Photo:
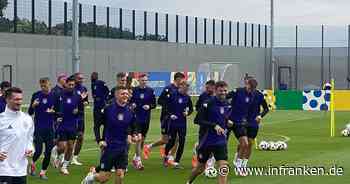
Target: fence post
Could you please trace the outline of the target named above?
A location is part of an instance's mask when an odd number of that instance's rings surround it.
[[[232,21],[229,21],[229,46],[233,45],[232,44]]]
[[[122,18],[123,14],[123,10],[121,7],[119,10],[119,35],[120,33],[119,38],[123,38],[123,16]]]
[[[96,35],[96,26],[97,28],[96,23],[96,5],[94,5],[93,8],[93,37],[96,37],[97,33]]]
[[[170,15],[166,14],[166,21],[165,19],[166,23],[165,27],[166,31],[166,41],[170,40],[169,39],[168,35],[169,37],[169,31],[168,33],[169,29],[169,16]]]
[[[199,18],[195,17],[195,44],[199,43],[198,42],[198,19]]]
[[[212,33],[213,31],[212,36],[212,44],[215,45],[215,38],[216,40],[215,35],[215,19],[213,19],[212,24]]]
[[[224,20],[221,20],[221,45],[224,45]]]
[[[52,0],[49,0],[48,3],[48,34],[50,35],[52,32]]]
[[[32,14],[31,20],[32,24],[31,28],[32,30],[31,31],[33,35],[35,32],[35,0],[32,0],[31,12]]]
[[[159,37],[158,30],[158,13],[155,13],[155,34],[157,41],[158,39],[158,35]]]
[[[134,41],[136,39],[135,24],[135,12],[136,14],[135,10],[132,10],[132,32],[133,36],[132,34]]]
[[[244,25],[244,47],[247,47],[247,22],[245,22]]]
[[[178,28],[178,20],[179,16],[177,14],[176,16],[176,43],[180,42],[179,41]]]
[[[66,37],[67,33],[67,2],[64,2],[64,34]]]
[[[207,21],[207,20],[208,19],[204,18],[204,44],[206,44],[207,39],[206,39],[207,25],[206,27]]]
[[[236,35],[237,39],[236,41],[237,45],[238,48],[240,44],[240,24],[241,23],[237,22],[237,31]]]
[[[106,29],[107,33],[106,31],[106,37],[109,38],[110,28],[110,20],[109,13],[110,9],[111,8],[107,7],[107,14],[106,12],[107,16],[106,14],[107,18],[107,21],[106,19],[107,23],[107,31]]]
[[[147,40],[147,11],[144,11],[144,40]]]
[[[188,42],[188,16],[186,16],[185,18],[185,22],[186,36],[186,40],[185,40],[187,44]]]

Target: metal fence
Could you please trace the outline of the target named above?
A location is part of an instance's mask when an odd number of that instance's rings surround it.
[[[176,15],[154,12],[133,10],[111,7],[106,7],[84,4],[79,4],[79,20],[80,36],[89,37],[126,39],[137,40],[145,40],[164,41],[182,43],[225,45],[239,47],[269,47],[269,33],[270,27],[266,25],[235,21],[222,20],[206,18]],[[64,35],[69,36],[72,32],[72,4],[68,2],[49,0],[8,0],[8,5],[4,12],[4,17],[0,18],[0,32],[26,33],[56,35]]]

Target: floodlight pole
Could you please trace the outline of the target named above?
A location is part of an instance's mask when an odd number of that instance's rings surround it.
[[[274,0],[271,0],[270,3],[270,11],[271,9],[270,18],[271,29],[270,34],[270,44],[271,48],[270,48],[271,66],[271,88],[273,92],[275,89],[275,61],[273,56],[274,40]]]
[[[73,22],[72,25],[72,72],[75,73],[79,72],[80,70],[80,64],[79,45],[79,31],[78,12],[78,0],[73,0],[72,11]]]

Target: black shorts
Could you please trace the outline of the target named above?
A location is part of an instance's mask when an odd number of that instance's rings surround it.
[[[77,138],[77,132],[75,131],[58,131],[57,136],[57,138],[59,142],[62,141],[69,141],[76,140]]]
[[[228,159],[227,147],[225,146],[206,146],[208,147],[204,147],[197,150],[197,158],[199,162],[200,163],[204,164],[208,161],[211,156],[215,156],[214,157],[217,161],[222,160],[223,160],[227,161]]]
[[[19,177],[7,176],[0,176],[0,184],[26,184],[27,182],[26,176]]]
[[[124,152],[109,150],[105,150],[102,154],[100,162],[100,165],[101,171],[108,172],[110,172],[113,167],[116,169],[121,169],[125,170],[127,168],[128,162],[128,154],[126,151]]]
[[[243,136],[246,136],[251,139],[255,139],[258,133],[259,127],[257,126],[252,126],[246,125],[248,126],[243,126],[238,124],[234,124],[233,129],[233,131],[237,139],[238,139]]]
[[[78,134],[82,134],[81,133],[83,134],[85,130],[85,124],[84,117],[81,117],[77,122],[77,130]]]
[[[136,125],[137,123],[137,127],[138,133],[140,133],[143,137],[147,137],[146,136],[149,130],[149,123],[141,123],[137,122]]]
[[[53,130],[49,130],[45,131],[35,131],[34,133],[34,137],[33,141],[34,143],[38,143],[40,144],[44,142],[50,142],[54,140],[55,136],[55,134]]]
[[[164,118],[162,122],[161,120],[161,134],[163,135],[167,135],[169,134],[170,124],[170,120],[168,118]]]
[[[104,123],[103,120],[103,113],[100,111],[103,109],[98,108],[94,108],[93,113],[94,124],[97,125],[102,125]]]

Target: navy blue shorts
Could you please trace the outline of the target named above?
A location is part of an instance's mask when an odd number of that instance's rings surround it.
[[[57,133],[57,138],[59,142],[62,141],[69,141],[76,140],[77,136],[77,132],[75,131],[69,131],[59,130]]]
[[[128,162],[128,155],[127,151],[115,151],[106,149],[102,154],[100,162],[100,165],[101,171],[108,172],[110,172],[113,167],[116,169],[121,169],[125,170],[127,168]]]
[[[210,146],[199,148],[197,151],[197,156],[198,162],[203,164],[207,162],[211,156],[214,156],[215,160],[220,161],[218,160],[223,160],[227,161],[228,159],[228,153],[226,145],[222,146]]]
[[[84,117],[80,118],[79,119],[77,122],[77,132],[81,134],[82,133],[83,134],[85,130],[85,124]]]
[[[233,128],[233,132],[234,132],[236,138],[239,139],[240,137],[247,136],[248,138],[255,139],[258,133],[259,127],[257,126],[249,126],[251,125],[243,126],[238,124],[234,124]]]
[[[169,133],[170,126],[170,122],[169,118],[164,118],[162,122],[161,120],[161,134],[164,135],[168,135]]]

